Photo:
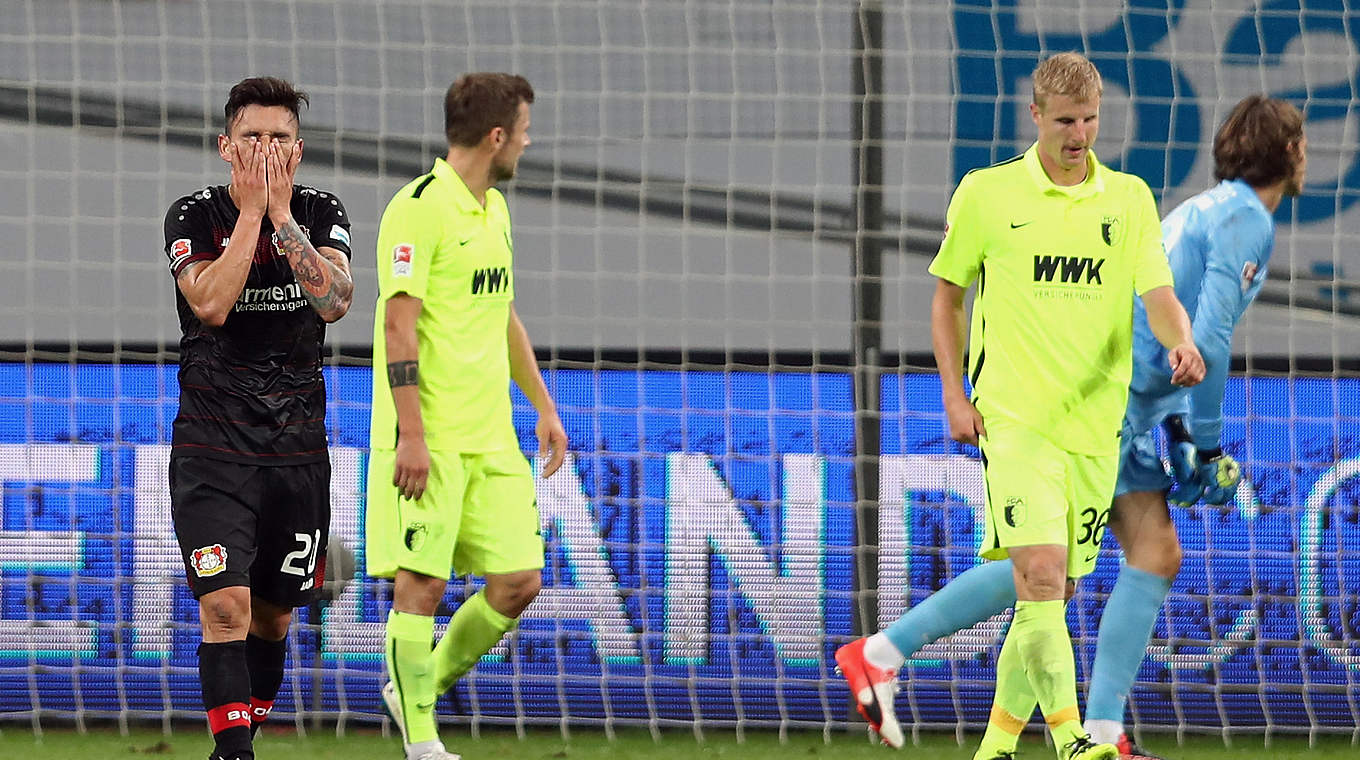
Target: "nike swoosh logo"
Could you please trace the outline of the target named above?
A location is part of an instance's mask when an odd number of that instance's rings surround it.
[[[471,238],[463,240],[460,240],[460,246],[464,246],[469,243],[472,239]]]
[[[431,702],[427,703],[417,703],[416,705],[417,709],[421,711],[431,710],[435,707],[435,702]]]
[[[1089,562],[1095,560],[1098,556],[1093,554],[1094,555],[1087,556],[1084,561]]]
[[[1026,226],[1034,221],[1032,220],[1017,224],[1011,221],[1010,225],[1011,229],[1015,229],[1020,228]]]

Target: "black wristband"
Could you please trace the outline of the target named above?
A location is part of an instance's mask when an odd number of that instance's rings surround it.
[[[414,386],[418,384],[418,362],[413,360],[391,362],[387,364],[387,373],[390,387],[394,388],[404,386]]]

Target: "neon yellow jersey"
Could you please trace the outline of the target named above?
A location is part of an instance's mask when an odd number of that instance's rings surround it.
[[[1087,181],[1070,188],[1053,184],[1042,167],[1035,145],[1019,157],[967,174],[956,189],[948,208],[946,235],[929,273],[965,288],[979,281],[972,311],[969,358],[974,402],[985,421],[1000,416],[1039,430],[1062,449],[1096,456],[1116,451],[1131,373],[1133,297],[1173,282],[1162,243],[1157,207],[1147,185],[1138,177],[1103,167],[1089,151]]]
[[[390,201],[382,217],[377,241],[379,289],[374,329],[371,447],[395,448],[397,418],[386,373],[385,311],[388,299],[402,292],[422,300],[423,308],[417,322],[420,403],[428,448],[473,453],[519,447],[511,419],[507,327],[514,294],[512,264],[513,247],[509,212],[502,194],[489,188],[484,209],[451,166],[438,158],[431,172],[408,183]]]

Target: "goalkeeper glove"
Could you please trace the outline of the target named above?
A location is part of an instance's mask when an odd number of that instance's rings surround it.
[[[1199,464],[1196,449],[1181,417],[1178,415],[1166,418],[1164,426],[1169,442],[1169,456],[1174,482],[1166,497],[1169,503],[1184,507],[1192,505],[1198,501],[1204,491],[1204,486],[1197,477]]]
[[[1222,506],[1234,497],[1241,478],[1240,467],[1233,457],[1225,453],[1219,448],[1197,451],[1181,417],[1177,415],[1168,418],[1164,424],[1169,440],[1170,460],[1175,481],[1167,496],[1168,502],[1183,507],[1191,506],[1202,498],[1209,505]]]
[[[1198,452],[1199,464],[1196,476],[1203,488],[1203,499],[1208,505],[1222,506],[1234,497],[1241,478],[1240,467],[1234,458],[1218,449]]]

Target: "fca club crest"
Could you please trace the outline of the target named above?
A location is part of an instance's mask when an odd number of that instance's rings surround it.
[[[1101,228],[1101,232],[1102,238],[1107,245],[1112,247],[1118,244],[1121,238],[1122,226],[1118,217],[1112,216],[1107,216],[1102,219]]]
[[[196,573],[200,577],[208,577],[218,574],[226,569],[227,551],[220,543],[192,550],[191,561]]]
[[[1023,497],[1011,497],[1006,500],[1004,508],[1004,518],[1007,524],[1013,528],[1017,528],[1024,524],[1027,516],[1026,504]]]
[[[424,523],[418,522],[409,523],[405,532],[404,542],[408,550],[415,552],[419,552],[424,544],[427,533],[427,527]]]

